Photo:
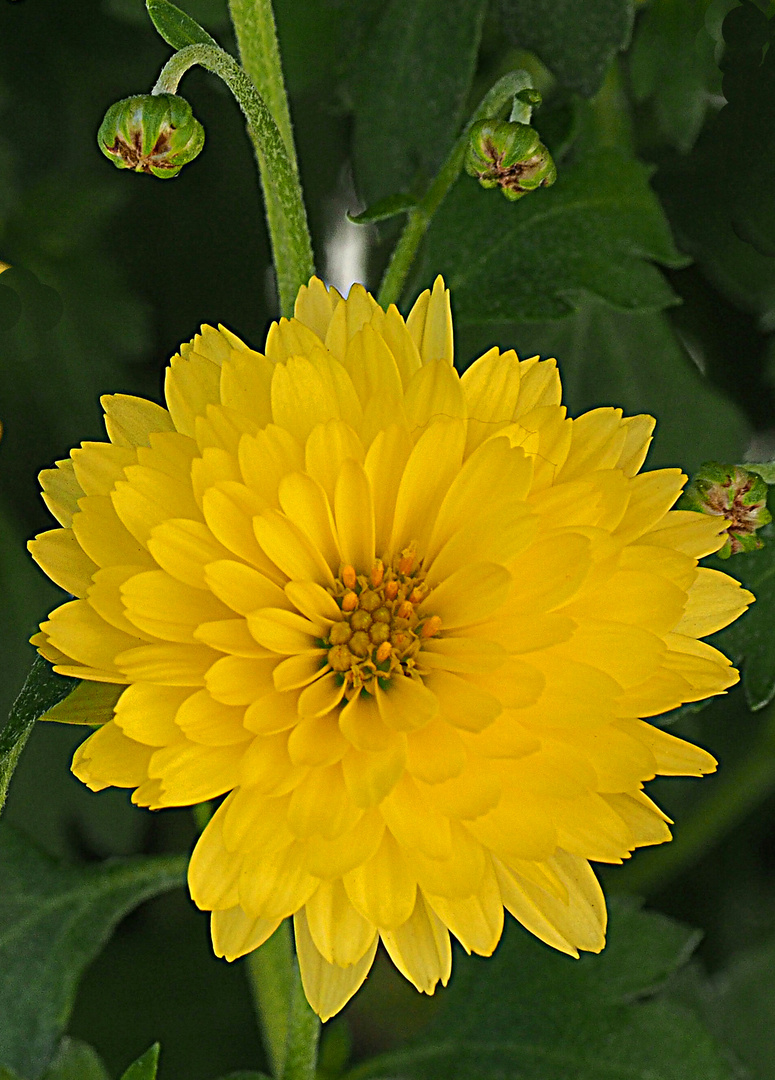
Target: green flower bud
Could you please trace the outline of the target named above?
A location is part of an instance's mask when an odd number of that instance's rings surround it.
[[[727,533],[728,539],[718,554],[722,559],[741,552],[757,550],[763,546],[762,541],[755,535],[757,530],[771,522],[772,518],[766,506],[768,487],[762,478],[740,466],[722,464],[715,462],[708,462],[703,464],[684,494],[681,505],[685,508],[724,518],[729,522]]]
[[[178,174],[181,168],[199,154],[204,144],[204,131],[200,123],[194,118],[188,101],[173,94],[134,96],[115,103],[107,112],[98,133],[98,143],[103,153],[119,168],[152,174],[160,178],[169,178]]]
[[[484,120],[476,123],[471,128],[465,165],[468,173],[477,178],[484,188],[500,187],[507,198],[513,201],[540,187],[549,186],[555,182],[556,170],[553,160],[534,129],[528,125],[512,121]]]

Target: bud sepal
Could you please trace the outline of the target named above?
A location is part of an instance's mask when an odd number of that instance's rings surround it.
[[[204,146],[204,128],[194,117],[190,105],[185,99],[169,92],[150,95],[137,95],[118,102],[108,110],[98,132],[98,143],[101,150],[118,168],[151,174],[160,178],[170,178],[177,175],[183,166],[198,156]]]
[[[507,199],[514,201],[540,187],[550,186],[556,179],[556,167],[550,154],[535,129],[522,122],[491,120],[479,120],[470,130],[465,166],[468,173],[478,179],[484,188],[500,187]]]
[[[768,486],[761,476],[740,466],[706,462],[701,467],[686,490],[681,502],[683,508],[725,518],[728,522],[726,543],[716,554],[725,559],[734,554],[759,550],[764,544],[755,532],[773,520],[767,508]]]

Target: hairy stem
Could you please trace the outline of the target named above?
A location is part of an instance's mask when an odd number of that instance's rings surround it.
[[[293,969],[294,963],[289,920],[285,920],[262,946],[247,956],[247,967],[251,990],[263,1037],[264,1045],[274,1077],[282,1077],[284,1072],[289,1027],[291,1000],[293,989]]]
[[[470,128],[478,121],[494,117],[507,105],[512,103],[516,93],[527,85],[524,71],[515,71],[504,76],[490,89],[468,121],[441,168],[422,199],[409,213],[407,223],[392,255],[382,280],[377,299],[383,309],[399,300],[408,274],[419,247],[433,217],[457,179],[463,167]]]
[[[315,271],[304,203],[296,168],[277,123],[251,79],[229,54],[215,46],[195,43],[175,53],[162,70],[152,93],[175,93],[182,77],[192,66],[199,65],[219,76],[228,86],[244,113],[257,160],[264,190],[267,217],[277,279],[281,314],[291,316],[297,292]]]

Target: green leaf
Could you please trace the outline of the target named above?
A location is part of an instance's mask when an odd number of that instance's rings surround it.
[[[673,162],[673,171],[664,178],[666,202],[670,204],[680,239],[718,289],[735,304],[760,316],[763,330],[775,329],[775,142],[772,138],[775,116],[775,19],[768,19],[748,0],[729,13],[722,24],[725,43],[723,92],[728,102],[701,136],[687,160]]]
[[[162,38],[177,51],[191,44],[204,44],[217,46],[217,42],[193,19],[169,0],[146,0],[147,11],[156,29]]]
[[[486,3],[482,0],[390,0],[368,37],[366,46],[355,62],[353,92],[355,109],[354,164],[356,187],[367,205],[398,191],[406,191],[433,178],[456,137],[474,72]]]
[[[7,826],[0,827],[0,1063],[29,1080],[37,1080],[46,1067],[57,1039],[67,1023],[79,979],[86,967],[93,960],[119,921],[142,901],[182,885],[187,859],[180,857],[139,857],[78,869],[60,865]]]
[[[126,687],[120,685],[82,680],[70,694],[43,715],[41,719],[69,724],[93,726],[101,726],[112,718],[114,706]]]
[[[221,1078],[221,1080],[271,1080],[271,1078],[264,1073],[253,1071],[240,1071],[231,1073],[226,1077]]]
[[[764,548],[754,552],[737,554],[726,560],[711,558],[709,565],[736,578],[755,595],[757,601],[742,617],[710,639],[711,643],[730,656],[734,663],[741,668],[741,676],[746,698],[751,709],[758,710],[769,704],[775,697],[775,607],[775,539],[765,539]]]
[[[111,1080],[97,1052],[89,1045],[79,1040],[65,1037],[61,1042],[55,1057],[45,1074],[43,1080]]]
[[[759,475],[768,485],[775,485],[775,461],[770,461],[761,463],[749,462],[742,462],[744,468]]]
[[[432,1080],[581,1080],[731,1080],[732,1075],[722,1052],[691,1010],[667,1001],[659,991],[665,980],[688,959],[700,935],[660,915],[640,912],[634,904],[612,903],[609,943],[601,956],[584,955],[578,962],[547,948],[512,924],[493,959],[457,958],[456,973],[439,1015],[420,1042],[356,1067],[347,1074],[347,1080],[381,1077]]]
[[[713,982],[702,987],[701,1006],[703,1015],[735,1053],[742,1063],[750,1068],[754,1080],[770,1080],[775,1054],[775,1028],[771,1022],[775,1011],[775,942],[771,939],[736,956],[728,968],[722,971]]]
[[[721,75],[715,59],[716,43],[705,21],[710,0],[654,0],[638,20],[633,46],[629,55],[631,83],[634,98],[639,103],[649,104],[657,131],[663,140],[683,153],[687,153],[695,142],[713,98],[721,93]],[[731,7],[737,0],[727,0],[727,6]]]
[[[517,204],[508,203],[497,191],[485,192],[469,177],[461,177],[431,225],[423,266],[425,279],[442,272],[455,300],[457,321],[470,323],[509,322],[555,318],[568,315],[592,295],[623,311],[656,311],[674,302],[674,295],[653,261],[676,267],[686,262],[675,247],[660,206],[648,184],[649,169],[613,149],[601,149],[560,170],[555,186],[529,194]]]
[[[507,36],[515,46],[535,52],[561,84],[585,96],[591,96],[600,88],[607,69],[615,54],[628,44],[632,28],[633,4],[628,0],[500,0],[503,27]]]
[[[379,200],[360,213],[353,215],[348,213],[348,219],[352,222],[358,224],[367,224],[389,219],[394,216],[408,212],[416,206],[418,201],[414,196],[399,193],[391,195]]]
[[[121,1080],[156,1080],[160,1048],[159,1043],[155,1043],[123,1073]]]
[[[628,414],[648,413],[656,418],[657,424],[647,467],[678,466],[692,472],[705,460],[740,461],[750,436],[750,427],[742,412],[704,378],[687,354],[664,313],[621,313],[599,302],[588,302],[568,318],[547,322],[470,329],[461,336],[465,355],[476,356],[493,344],[493,336],[502,349],[515,348],[520,356],[557,357],[563,388],[563,400],[572,415],[606,405],[622,408]]]
[[[56,675],[47,661],[38,655],[13,706],[7,723],[0,734],[0,813],[5,805],[10,781],[22,751],[35,723],[42,715],[55,706],[78,685],[78,680]]]

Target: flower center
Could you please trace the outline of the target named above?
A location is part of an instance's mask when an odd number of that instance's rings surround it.
[[[341,675],[349,689],[358,690],[377,679],[388,680],[395,674],[406,674],[417,667],[417,656],[424,640],[437,635],[441,628],[441,619],[436,615],[420,617],[416,609],[428,593],[424,574],[417,564],[415,549],[413,545],[404,551],[394,566],[387,567],[378,559],[368,576],[358,575],[351,565],[343,567],[333,589],[328,589],[340,607],[344,617],[333,625],[324,645],[328,648],[328,665]]]

